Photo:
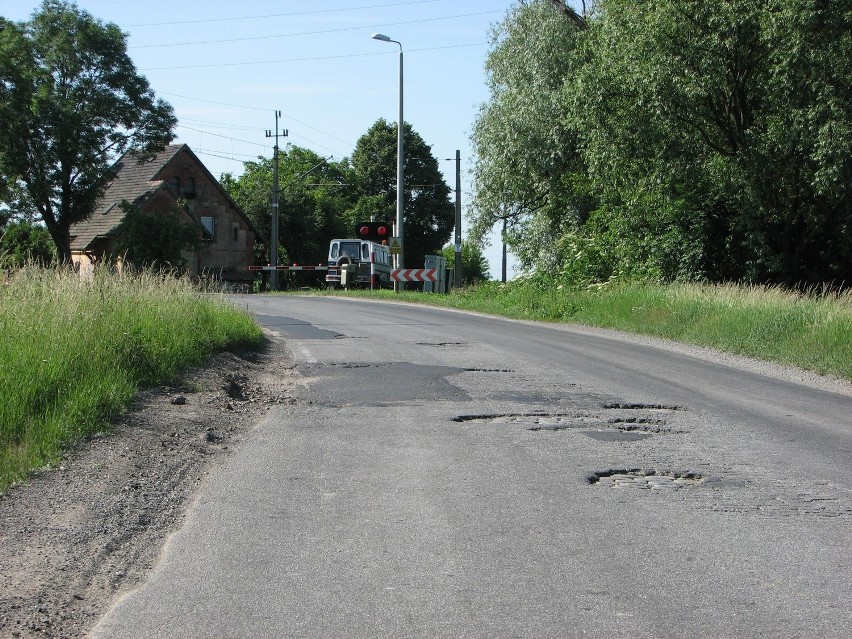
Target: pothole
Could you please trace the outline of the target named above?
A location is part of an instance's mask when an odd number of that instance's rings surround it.
[[[614,402],[612,403],[607,403],[602,405],[602,408],[609,410],[615,409],[626,410],[653,410],[676,411],[681,411],[686,409],[682,406],[659,404],[652,404],[625,402]]]
[[[433,347],[439,347],[468,346],[468,344],[464,342],[416,342],[416,345],[422,346]]]
[[[676,432],[680,433],[684,431],[675,431],[669,428],[666,421],[661,419],[645,418],[623,418],[617,417],[609,419],[607,423],[613,428],[620,431],[629,432],[637,432],[653,434],[671,434]]]
[[[533,425],[526,429],[534,432],[541,431],[556,431],[592,427],[601,427],[606,425],[600,419],[593,417],[573,417],[551,416],[537,418]]]
[[[517,424],[527,426],[528,430],[534,431],[545,430],[561,430],[594,426],[606,426],[605,422],[596,417],[571,415],[564,415],[534,412],[534,413],[497,414],[475,415],[465,415],[454,417],[452,421],[461,423],[500,424]]]
[[[357,369],[380,368],[389,366],[391,364],[385,363],[363,363],[329,362],[327,363],[323,363],[322,366],[331,368],[350,369]]]
[[[511,373],[516,372],[511,369],[473,368],[464,368],[462,372],[472,372],[495,373]]]
[[[451,420],[457,423],[510,425],[520,425],[533,432],[588,429],[582,433],[599,441],[636,441],[647,438],[655,434],[670,433],[665,420],[639,417],[617,417],[606,420],[594,415],[558,414],[539,412],[511,413],[466,415],[456,416]]]
[[[678,490],[683,488],[697,486],[709,480],[698,473],[688,472],[658,471],[650,469],[621,469],[597,472],[587,478],[588,484],[613,488],[630,488],[648,490]]]
[[[584,435],[598,441],[617,442],[627,442],[638,441],[652,437],[654,435],[648,432],[626,431],[614,429],[608,430],[585,430],[580,432]]]

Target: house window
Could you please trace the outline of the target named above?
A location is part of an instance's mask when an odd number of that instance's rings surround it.
[[[239,239],[239,227],[235,225],[233,228],[233,241],[234,243],[238,243]]]
[[[175,194],[180,194],[180,187],[181,183],[179,177],[172,177],[169,182],[169,187],[173,190]]]
[[[211,216],[201,216],[201,222],[204,227],[214,241],[216,239],[215,226],[215,217]]]
[[[183,196],[187,199],[194,199],[196,194],[195,189],[195,179],[192,177],[188,177],[186,184],[183,190]]]

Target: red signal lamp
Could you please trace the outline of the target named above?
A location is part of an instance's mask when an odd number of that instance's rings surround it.
[[[391,227],[389,223],[385,222],[363,222],[356,225],[355,230],[356,234],[359,239],[380,243],[387,240],[391,234]]]

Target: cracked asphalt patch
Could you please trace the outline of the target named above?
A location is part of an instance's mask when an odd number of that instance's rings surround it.
[[[301,400],[320,405],[334,407],[357,406],[384,406],[422,400],[439,401],[470,401],[468,393],[450,382],[448,378],[461,372],[461,368],[444,366],[419,365],[407,363],[393,363],[381,364],[339,363],[335,364],[308,364],[299,366],[298,370],[306,379],[307,385],[298,393]]]

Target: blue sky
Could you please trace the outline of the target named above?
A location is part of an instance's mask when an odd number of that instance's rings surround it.
[[[451,188],[455,187],[454,159],[456,148],[462,152],[462,205],[469,199],[472,158],[469,136],[478,109],[488,98],[483,72],[491,25],[501,20],[515,0],[324,0],[318,3],[301,0],[244,0],[237,2],[186,0],[78,0],[77,5],[103,21],[117,23],[128,36],[129,54],[159,96],[171,103],[180,122],[176,141],[189,144],[216,177],[225,172],[241,175],[243,162],[260,156],[271,157],[273,143],[264,132],[275,128],[274,110],[283,112],[278,126],[290,133],[280,144],[291,143],[337,159],[350,155],[358,138],[379,118],[397,121],[399,46],[370,38],[378,31],[402,43],[404,54],[404,117],[431,147]],[[41,3],[27,0],[3,0],[0,11],[4,18],[18,21],[28,19]],[[494,278],[500,275],[499,232],[486,252]]]

